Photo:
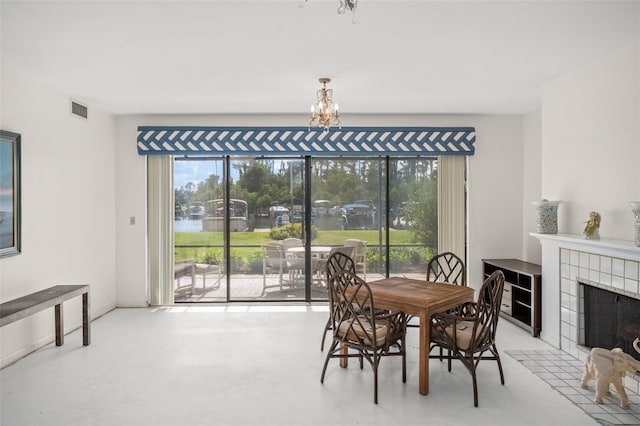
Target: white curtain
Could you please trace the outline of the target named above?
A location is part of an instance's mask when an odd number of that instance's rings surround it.
[[[466,156],[439,156],[438,162],[438,252],[451,251],[466,262],[465,250],[466,228],[465,214],[466,204]]]
[[[174,240],[173,225],[174,203],[173,178],[173,156],[147,156],[147,175],[148,189],[147,194],[148,234],[148,272],[150,292],[150,305],[164,305],[173,304],[173,290]]]

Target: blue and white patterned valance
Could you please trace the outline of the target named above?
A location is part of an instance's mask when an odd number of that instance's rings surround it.
[[[197,155],[300,156],[395,156],[456,155],[474,155],[475,128],[471,127],[345,127],[328,131],[303,127],[167,127],[139,126],[138,131],[137,146],[139,155]]]

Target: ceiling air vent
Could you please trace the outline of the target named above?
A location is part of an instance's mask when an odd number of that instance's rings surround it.
[[[82,105],[77,102],[72,100],[71,103],[71,113],[86,119],[88,116],[88,109],[86,106]]]

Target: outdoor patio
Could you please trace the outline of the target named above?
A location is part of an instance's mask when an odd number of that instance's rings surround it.
[[[263,284],[263,274],[232,274],[231,279],[231,290],[230,301],[264,300],[271,300],[275,301],[282,300],[304,300],[304,286],[302,282],[297,286],[290,286],[284,283],[281,290],[279,283],[280,277],[278,273],[266,274],[266,286]],[[217,275],[208,275],[204,278],[200,275],[196,275],[192,293],[175,299],[176,303],[199,303],[227,302],[226,274],[221,274],[219,281]],[[313,283],[312,287],[312,300],[326,300],[327,296],[326,287]],[[187,276],[174,280],[177,286],[183,288],[190,285],[191,277]],[[367,281],[372,281],[384,278],[383,274],[367,272]],[[408,273],[399,276],[418,279],[425,278],[424,274]]]

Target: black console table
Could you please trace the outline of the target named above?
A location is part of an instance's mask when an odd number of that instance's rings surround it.
[[[77,296],[82,296],[82,316],[83,338],[83,345],[87,347],[90,343],[89,295],[89,285],[58,285],[0,304],[0,327],[1,327],[51,307],[55,307],[55,323],[56,345],[61,346],[64,342],[63,313],[63,302]]]

